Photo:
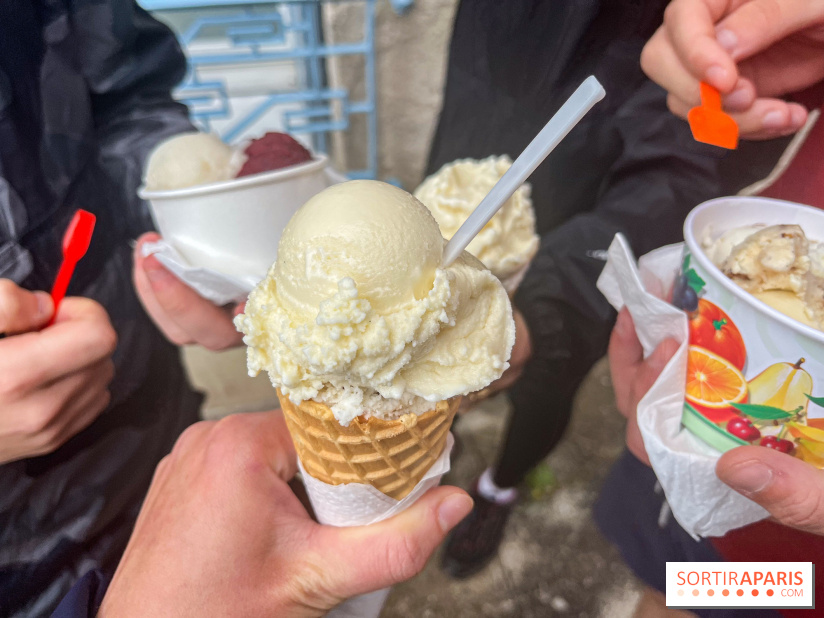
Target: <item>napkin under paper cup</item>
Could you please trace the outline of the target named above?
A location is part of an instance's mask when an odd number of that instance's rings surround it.
[[[239,277],[225,274],[209,268],[194,266],[173,246],[164,239],[154,242],[144,243],[141,247],[142,257],[154,256],[168,270],[180,280],[200,295],[219,307],[231,303],[241,302],[247,298],[257,282],[256,276],[248,276]]]
[[[646,358],[668,337],[680,342],[678,350],[651,388],[638,404],[637,420],[647,454],[676,520],[693,537],[721,536],[730,530],[761,520],[769,514],[765,509],[731,489],[717,478],[714,469],[720,453],[699,439],[682,426],[688,346],[688,326],[686,314],[660,298],[672,287],[683,253],[683,243],[662,248],[643,256],[637,264],[626,239],[619,233],[608,250],[608,261],[598,281],[598,287],[617,311],[626,306],[632,317]]]

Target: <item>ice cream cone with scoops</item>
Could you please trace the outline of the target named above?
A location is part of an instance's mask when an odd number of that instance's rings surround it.
[[[347,495],[329,493],[329,487],[350,488],[349,496],[363,496],[366,488],[384,502],[384,511],[411,497],[435,464],[443,463],[451,421],[462,396],[482,389],[504,373],[514,341],[514,326],[510,301],[498,278],[467,252],[446,269],[440,266],[445,241],[433,216],[416,198],[400,189],[377,181],[350,181],[329,188],[309,200],[292,218],[281,237],[276,262],[250,296],[243,313],[236,318],[236,326],[245,334],[250,375],[266,370],[277,392],[304,471],[316,482],[308,486],[315,510],[334,520],[334,509],[348,511]]]

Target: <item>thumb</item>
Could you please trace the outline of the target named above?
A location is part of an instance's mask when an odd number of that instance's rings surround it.
[[[628,384],[637,367],[643,361],[643,348],[636,333],[634,323],[628,310],[625,306],[619,313],[609,340],[608,353],[610,368],[613,375],[613,380]]]
[[[658,345],[651,355],[642,362],[637,374],[634,388],[638,401],[646,394],[658,379],[666,366],[678,350],[679,344],[675,339],[669,338]]]
[[[764,507],[780,523],[816,534],[824,534],[824,474],[810,464],[772,449],[756,446],[744,446],[725,453],[716,464],[716,473],[721,480],[735,490]]]
[[[464,491],[454,487],[445,486],[432,489],[406,510],[387,520],[367,526],[344,528],[321,527],[320,541],[327,547],[337,546],[338,550],[334,554],[341,563],[327,571],[336,581],[331,582],[332,592],[339,598],[348,598],[396,584],[409,579],[421,571],[432,554],[451,529],[461,521],[472,509],[473,501]]]
[[[7,279],[0,279],[0,334],[8,335],[34,331],[46,325],[52,316],[54,308],[50,295],[43,291],[32,292],[19,287],[13,282]]]
[[[812,25],[820,14],[821,8],[821,0],[784,0],[780,3],[773,0],[753,0],[742,4],[716,25],[716,36],[718,43],[730,53],[735,61],[740,61],[766,49],[778,41],[797,31]]]

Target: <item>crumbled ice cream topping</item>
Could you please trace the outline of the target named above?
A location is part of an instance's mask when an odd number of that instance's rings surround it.
[[[312,198],[292,219],[280,239],[277,262],[249,296],[244,312],[235,320],[247,346],[247,366],[252,376],[265,369],[274,385],[296,405],[308,399],[326,403],[343,426],[359,415],[396,419],[401,410],[422,413],[433,408],[435,403],[479,390],[501,376],[507,365],[515,334],[511,305],[500,281],[477,259],[465,252],[448,268],[439,267],[445,242],[431,213],[411,195],[395,187],[374,181],[354,181],[336,185]]]
[[[794,294],[798,300],[804,304],[804,310],[811,323],[824,330],[824,244],[809,241],[801,227],[797,225],[765,225],[736,228],[725,233],[715,240],[705,236],[703,246],[709,258],[729,277],[741,287],[765,301],[771,301],[779,311],[788,305],[788,299],[769,293],[785,291]]]

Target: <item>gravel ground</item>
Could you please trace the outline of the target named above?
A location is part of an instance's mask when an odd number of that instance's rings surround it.
[[[607,365],[604,360],[595,367],[579,391],[572,423],[564,440],[546,461],[556,479],[554,488],[545,497],[522,502],[513,513],[498,557],[481,573],[464,581],[453,580],[440,571],[438,554],[417,578],[393,589],[382,614],[382,618],[483,616],[620,618],[632,616],[640,595],[640,587],[613,547],[600,536],[591,517],[590,509],[610,465],[623,449],[624,421],[615,408]],[[445,482],[465,487],[494,459],[504,430],[507,407],[505,398],[497,398],[461,417],[455,429],[463,446]]]

